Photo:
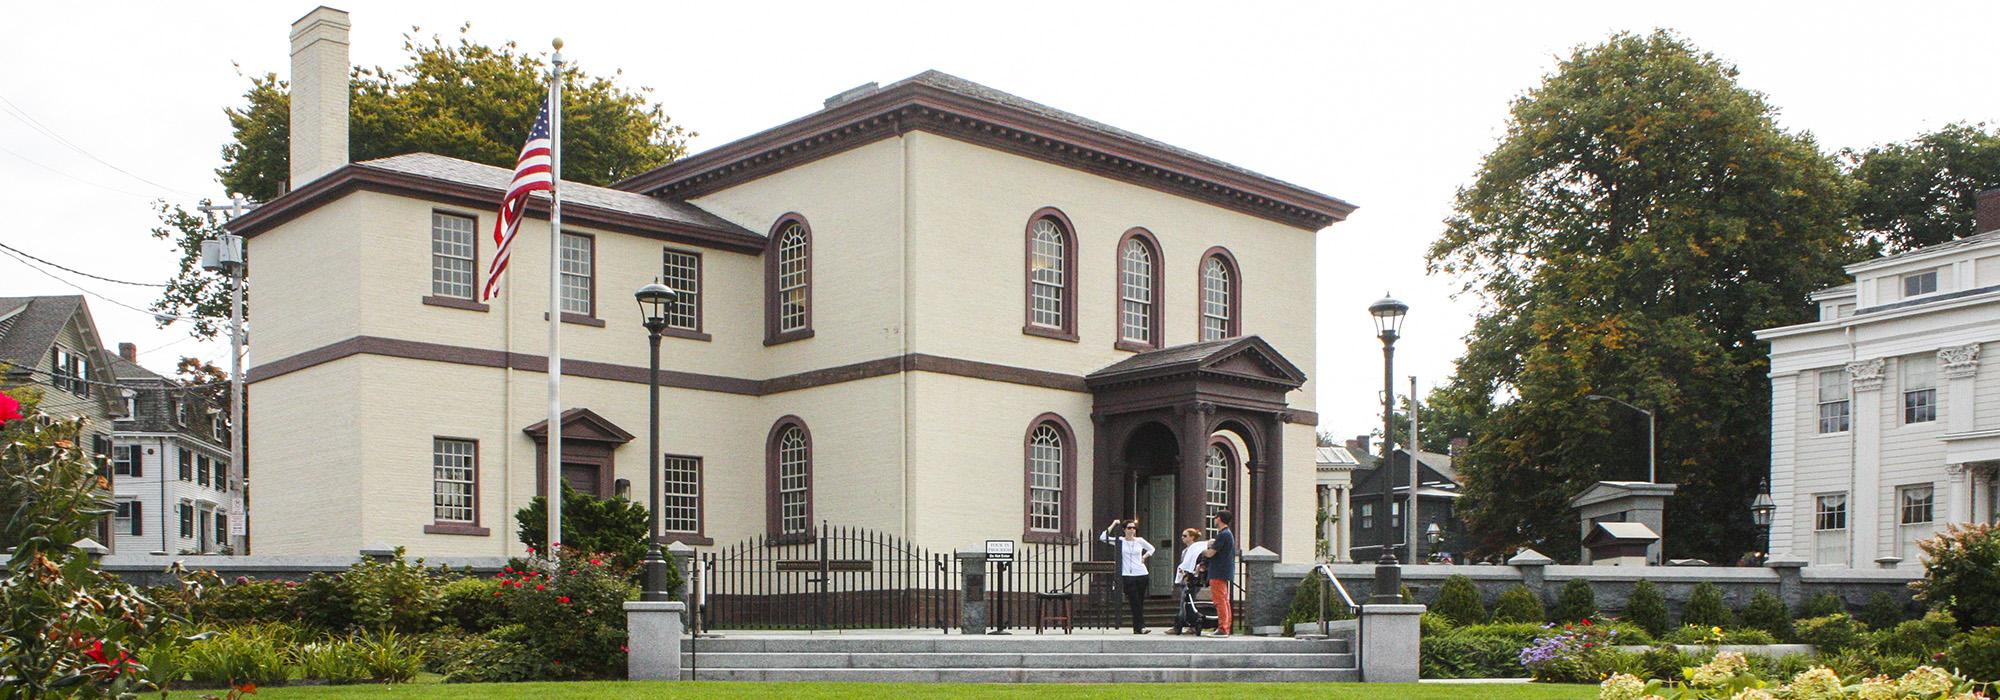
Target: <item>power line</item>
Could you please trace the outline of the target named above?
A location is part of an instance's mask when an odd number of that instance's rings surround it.
[[[157,188],[191,197],[198,197],[198,195],[160,184],[119,167],[93,154],[65,138],[29,115],[21,108],[0,95],[0,103],[4,103],[10,115],[59,143],[93,160],[106,167]]]
[[[7,372],[12,373],[25,373],[55,379],[59,378],[71,382],[118,389],[129,388],[125,384],[113,382],[104,382],[66,375],[60,375],[52,371],[29,366],[9,365]],[[167,377],[160,376],[170,383],[169,389],[186,392],[197,391],[228,384],[227,379],[196,383],[187,383]],[[140,381],[152,381],[150,378]]]
[[[35,265],[9,251],[0,250],[0,254],[5,255],[36,271],[83,293],[111,304],[151,316],[157,319],[182,320],[189,320],[184,317],[176,315],[142,309],[106,296],[73,283]]]
[[[12,150],[0,146],[0,151],[13,156],[27,163],[80,183],[112,192],[138,198],[154,201],[154,197],[90,181],[76,176],[37,161]]]
[[[12,252],[36,261],[64,271],[102,281],[134,286],[155,287],[164,288],[169,285],[158,283],[148,283],[125,281],[101,276],[67,267],[33,255],[7,245],[0,242],[0,247]]]

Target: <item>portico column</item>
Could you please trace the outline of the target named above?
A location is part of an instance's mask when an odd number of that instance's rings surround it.
[[[1942,409],[1946,435],[1972,432],[1975,428],[1975,384],[1981,344],[1974,343],[1942,348],[1937,353],[1938,378],[1941,382]],[[1979,518],[1979,477],[1972,464],[1947,464],[1948,478],[1945,497],[1948,502],[1945,522],[1962,523]]]
[[[1210,436],[1209,423],[1216,409],[1214,404],[1198,402],[1180,409],[1180,461],[1176,488],[1175,531],[1187,527],[1203,528],[1210,525],[1206,520],[1206,461]]]
[[[1104,522],[1112,518],[1123,518],[1120,495],[1126,479],[1124,473],[1125,467],[1113,444],[1113,421],[1104,415],[1092,414],[1094,454],[1092,477],[1092,511],[1078,526],[1087,530],[1103,527]]]
[[[1882,515],[1880,470],[1882,411],[1882,387],[1886,362],[1880,358],[1849,363],[1846,370],[1851,382],[1853,397],[1850,425],[1853,434],[1853,480],[1849,497],[1852,509],[1848,530],[1850,541],[1849,566],[1859,567],[1880,557],[1879,542],[1882,529],[1888,521]]]
[[[1334,561],[1342,563],[1351,563],[1352,533],[1350,520],[1352,509],[1351,495],[1352,485],[1351,480],[1349,485],[1341,487],[1339,495],[1339,519],[1334,525],[1335,531],[1338,535],[1338,547],[1334,555]]]
[[[1284,425],[1282,412],[1275,412],[1266,417],[1262,448],[1263,456],[1253,463],[1251,478],[1258,498],[1252,509],[1256,524],[1253,534],[1256,538],[1255,546],[1260,546],[1282,555],[1283,467],[1283,437]]]
[[[1972,517],[1972,506],[1971,480],[1968,473],[1968,464],[1947,464],[1946,469],[1947,477],[1942,497],[1945,504],[1944,523],[1967,523]]]

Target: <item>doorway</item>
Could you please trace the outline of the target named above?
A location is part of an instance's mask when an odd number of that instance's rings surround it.
[[[602,497],[603,492],[600,465],[595,464],[571,462],[564,462],[562,466],[562,472],[564,483],[570,488],[582,493],[589,494],[593,496]]]
[[[1176,474],[1147,476],[1141,481],[1139,497],[1139,511],[1136,515],[1140,522],[1140,535],[1153,544],[1156,550],[1147,562],[1149,576],[1148,595],[1171,595],[1177,543],[1175,522]]]

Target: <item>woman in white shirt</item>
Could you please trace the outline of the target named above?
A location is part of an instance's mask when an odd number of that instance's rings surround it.
[[[1179,636],[1184,628],[1198,637],[1201,629],[1199,620],[1191,619],[1191,610],[1187,603],[1189,590],[1203,580],[1203,573],[1199,571],[1200,559],[1210,544],[1207,540],[1199,540],[1202,531],[1193,527],[1182,530],[1181,538],[1184,548],[1175,572],[1174,594],[1177,611],[1174,628],[1167,633]]]
[[[1130,609],[1134,634],[1145,634],[1150,631],[1145,628],[1143,614],[1143,603],[1149,580],[1145,560],[1155,552],[1155,547],[1138,535],[1138,524],[1136,520],[1125,521],[1113,520],[1099,538],[1101,542],[1119,547],[1120,553],[1121,584]],[[1120,529],[1121,521],[1123,525],[1123,537],[1114,537],[1113,533]]]

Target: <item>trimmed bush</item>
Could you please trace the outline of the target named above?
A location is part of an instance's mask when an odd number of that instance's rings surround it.
[[[1648,580],[1642,579],[1637,582],[1629,600],[1625,618],[1645,630],[1652,636],[1657,638],[1666,634],[1670,629],[1669,613],[1664,597],[1653,583]]]
[[[504,622],[504,612],[498,600],[499,583],[497,579],[468,577],[453,580],[442,587],[439,592],[440,616],[444,624],[472,633],[483,633]]]
[[[1734,625],[1733,615],[1725,603],[1721,589],[1710,582],[1704,581],[1695,587],[1683,610],[1681,621],[1682,626],[1717,627],[1730,627]]]
[[[1471,579],[1463,575],[1452,575],[1445,580],[1430,610],[1456,625],[1475,625],[1487,621],[1487,614],[1476,586]]]
[[[1769,591],[1759,590],[1753,596],[1750,602],[1741,612],[1741,622],[1744,627],[1762,630],[1778,640],[1787,640],[1793,637],[1793,621],[1789,608],[1774,594]]]
[[[1835,593],[1827,592],[1808,599],[1798,616],[1799,619],[1810,618],[1815,618],[1838,614],[1848,614],[1848,609],[1843,599]]]
[[[1683,678],[1682,669],[1701,665],[1708,659],[1704,656],[1682,651],[1676,647],[1663,644],[1643,652],[1640,656],[1640,665],[1644,668],[1646,677],[1662,680],[1677,680]]]
[[[1865,626],[1844,613],[1801,619],[1795,622],[1795,637],[1800,643],[1813,644],[1821,654],[1833,654],[1857,647],[1861,644]]]
[[[1896,655],[1927,659],[1946,648],[1958,630],[1956,622],[1951,613],[1941,610],[1929,612],[1921,619],[1903,621],[1869,635],[1869,646],[1874,653],[1881,655]]]
[[[1453,630],[1455,626],[1451,621],[1433,611],[1427,611],[1420,616],[1420,634],[1425,638],[1446,634]]]
[[[1322,590],[1328,597],[1326,603],[1327,620],[1344,620],[1353,618],[1353,612],[1340,597],[1338,591],[1331,588],[1323,576],[1309,574],[1296,588],[1284,624],[1289,635],[1304,626],[1313,626],[1316,633],[1320,612]]]
[[[1546,611],[1540,598],[1525,586],[1517,584],[1503,592],[1496,603],[1493,616],[1493,622],[1517,622],[1538,623],[1546,621]]]
[[[1917,600],[1933,607],[1941,606],[1950,611],[1963,629],[2000,625],[2000,535],[1992,524],[1948,524],[1943,532],[1918,544],[1925,556],[1925,577],[1913,584]]]
[[[1856,618],[1874,629],[1883,630],[1890,629],[1909,618],[1905,611],[1905,607],[1886,591],[1876,591],[1871,596]]]
[[[1594,592],[1589,582],[1582,579],[1572,579],[1560,590],[1552,616],[1554,620],[1562,622],[1575,622],[1587,619],[1594,620],[1600,616],[1595,603]]]
[[[1964,675],[1986,683],[2000,682],[2000,627],[1981,627],[1967,633],[1960,633],[1952,638],[1945,653],[1948,665],[1957,668]]]

